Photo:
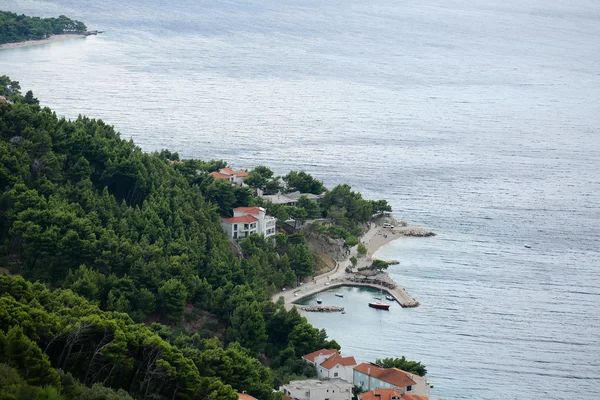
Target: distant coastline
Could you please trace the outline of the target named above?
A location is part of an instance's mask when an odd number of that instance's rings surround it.
[[[24,47],[34,46],[59,42],[71,39],[79,38],[83,38],[88,35],[81,33],[74,33],[72,34],[61,34],[53,35],[45,39],[35,40],[30,40],[18,42],[1,44],[0,46],[0,50],[6,50]]]

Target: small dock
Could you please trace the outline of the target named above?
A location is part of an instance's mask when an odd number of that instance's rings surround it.
[[[348,279],[341,280],[333,281],[328,285],[312,288],[312,290],[301,290],[294,293],[295,297],[292,302],[294,303],[301,299],[315,294],[324,291],[338,287],[344,286],[367,287],[383,291],[386,294],[391,295],[402,308],[412,308],[417,307],[421,304],[406,292],[403,288],[396,286],[392,288],[386,287],[382,285],[371,283],[358,282]],[[307,306],[295,306],[302,309]],[[325,306],[309,306],[312,307],[327,307]],[[294,305],[292,304],[289,308]]]
[[[311,306],[295,306],[301,310],[309,312],[340,312],[344,311],[344,307],[336,306],[330,305],[332,306],[324,305],[315,305]]]

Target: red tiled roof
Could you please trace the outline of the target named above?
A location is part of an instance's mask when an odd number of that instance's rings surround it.
[[[258,214],[261,212],[265,212],[259,207],[238,207],[233,209],[234,212],[242,212],[249,213]]]
[[[342,357],[339,353],[335,353],[334,355],[330,357],[319,365],[328,370],[329,370],[338,365],[348,366],[357,365],[356,360],[352,357]]]
[[[220,173],[215,171],[216,172],[212,172],[208,174],[216,179],[224,179],[228,180],[229,178],[229,176],[225,174]]]
[[[229,168],[223,168],[219,170],[219,172],[224,174],[231,175],[236,174],[234,173],[236,172]]]
[[[247,394],[243,393],[238,393],[238,399],[243,400],[257,400],[257,399]]]
[[[377,388],[377,389],[366,392],[359,395],[359,400],[390,400],[394,396],[398,396],[398,397],[402,396],[402,393],[396,389],[385,389]]]
[[[244,171],[237,171],[239,172],[235,172],[235,176],[236,175],[240,177],[248,177],[248,173]]]
[[[312,362],[314,362],[316,357],[320,355],[329,355],[335,353],[337,353],[337,350],[333,349],[329,350],[330,349],[322,349],[317,351],[316,351],[303,356],[303,358]]]
[[[245,215],[247,216],[243,216],[228,218],[223,220],[224,222],[232,224],[235,223],[250,223],[258,221],[259,220],[250,215]]]
[[[406,393],[402,395],[402,399],[405,400],[429,400],[429,397],[424,395],[421,395],[411,394]]]
[[[0,102],[5,103],[7,102],[7,100],[4,96],[0,96]]]
[[[354,368],[354,370],[358,371],[394,385],[398,387],[405,387],[410,385],[414,385],[417,383],[410,378],[408,373],[404,371],[400,370],[396,368],[391,368],[385,369],[369,363],[362,363]],[[370,374],[368,373],[370,368]]]

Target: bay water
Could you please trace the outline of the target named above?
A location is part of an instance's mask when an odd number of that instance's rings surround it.
[[[600,2],[589,0],[563,2],[498,0],[344,1],[230,1],[0,0],[0,9],[41,16],[67,15],[105,33],[99,36],[0,52],[0,73],[19,81],[59,114],[71,119],[83,114],[105,120],[148,152],[168,148],[184,157],[227,159],[235,169],[267,165],[279,173],[301,168],[332,186],[346,182],[368,198],[389,200],[397,218],[435,230],[437,237],[400,239],[379,250],[377,257],[401,260],[388,272],[423,305],[412,310],[393,307],[387,314],[367,308],[363,292],[346,296],[347,315],[307,314],[309,320],[343,345],[343,353],[364,361],[399,355],[425,363],[433,386],[432,399],[521,399],[600,398],[600,28]]]

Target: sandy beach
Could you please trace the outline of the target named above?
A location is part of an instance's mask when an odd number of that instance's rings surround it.
[[[13,43],[8,43],[0,45],[0,50],[6,50],[24,47],[26,47],[47,44],[58,42],[71,39],[79,38],[83,38],[86,36],[79,34],[60,34],[58,35],[53,35],[46,39],[25,41],[21,42]]]

